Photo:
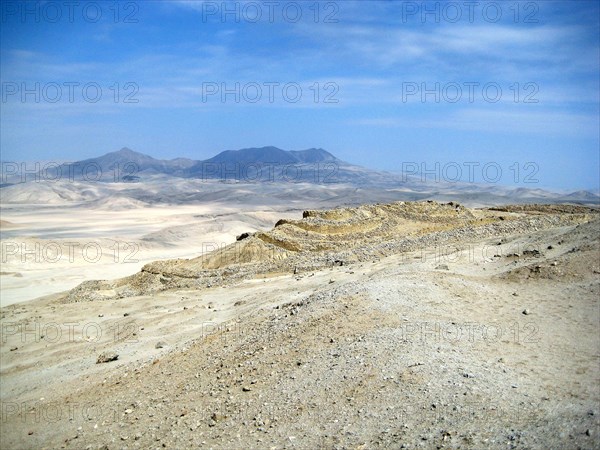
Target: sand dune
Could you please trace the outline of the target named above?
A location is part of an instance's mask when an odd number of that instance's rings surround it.
[[[111,279],[137,273],[144,264],[158,259],[181,258],[192,258],[216,247],[222,247],[235,241],[235,237],[245,231],[270,228],[279,217],[299,217],[300,212],[275,212],[271,207],[264,210],[251,204],[247,205],[248,213],[237,207],[213,205],[177,206],[149,205],[137,200],[116,197],[82,203],[54,205],[4,205],[2,213],[4,223],[1,233],[2,269],[2,306],[74,288],[83,281],[96,278]]]

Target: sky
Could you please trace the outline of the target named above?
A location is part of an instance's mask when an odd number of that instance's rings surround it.
[[[126,147],[162,159],[181,157],[204,160],[223,150],[273,145],[288,150],[324,148],[341,159],[371,168],[402,172],[425,170],[431,179],[497,182],[522,187],[562,190],[600,189],[600,94],[599,5],[597,1],[540,2],[270,1],[60,1],[1,2],[0,61],[1,100],[0,145],[2,161],[63,161],[90,158]]]

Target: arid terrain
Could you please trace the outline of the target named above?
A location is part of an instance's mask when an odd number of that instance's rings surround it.
[[[460,449],[600,450],[600,1],[276,1],[244,0],[40,1],[0,1],[0,450],[295,450]]]
[[[234,227],[237,239],[229,245],[190,259],[161,259],[143,264],[138,272],[116,280],[86,281],[69,291],[1,308],[2,448],[68,448],[79,449],[174,448],[598,448],[600,444],[600,215],[597,208],[562,205],[522,205],[475,209],[456,204],[425,201],[380,204],[283,214],[273,227]]]

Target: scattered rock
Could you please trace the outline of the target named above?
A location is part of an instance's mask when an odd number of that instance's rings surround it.
[[[524,309],[522,312],[523,315],[527,315],[531,314],[529,310],[528,309]]]
[[[216,412],[214,412],[211,416],[211,420],[215,422],[216,423],[225,419],[225,416]]]
[[[117,360],[119,356],[117,353],[113,352],[102,352],[97,358],[96,364],[105,363]]]
[[[158,341],[155,346],[156,349],[160,349],[166,347],[168,344],[166,342],[162,341]]]

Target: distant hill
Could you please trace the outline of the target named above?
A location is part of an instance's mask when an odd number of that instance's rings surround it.
[[[249,164],[254,163],[289,164],[300,163],[305,164],[325,162],[343,162],[330,153],[322,149],[313,148],[299,151],[286,151],[276,147],[268,146],[260,148],[248,148],[237,150],[230,150],[224,151],[212,158],[208,159],[202,162],[209,163],[226,163]]]
[[[55,179],[112,182],[135,181],[143,174],[162,174],[174,176],[183,176],[185,170],[196,163],[196,161],[183,158],[178,158],[171,160],[159,160],[125,147],[118,151],[111,152],[99,157],[68,163],[64,163],[59,166],[49,166],[39,174],[41,179],[51,180]]]
[[[327,161],[340,161],[329,153],[322,149],[311,149],[299,151],[286,151],[275,147],[269,146],[260,148],[248,148],[237,150],[230,150],[224,151],[203,162],[210,163],[265,163],[282,164],[305,163],[313,163]]]
[[[579,190],[571,193],[565,196],[567,198],[580,201],[589,201],[600,202],[600,195],[593,193],[589,191],[581,190]]]
[[[213,179],[220,179],[226,181],[257,181],[328,182],[338,182],[349,179],[345,169],[350,167],[359,168],[337,158],[326,150],[313,148],[299,151],[287,151],[271,146],[266,147],[224,151],[212,158],[199,162],[187,170],[185,175],[192,178]],[[344,172],[340,174],[340,168]]]
[[[239,164],[260,163],[270,162],[280,164],[289,164],[295,162],[295,160],[288,152],[275,147],[264,147],[262,148],[250,148],[238,150],[227,150],[222,152],[211,158],[204,161],[200,161],[199,163],[206,163],[231,164],[235,163]]]

